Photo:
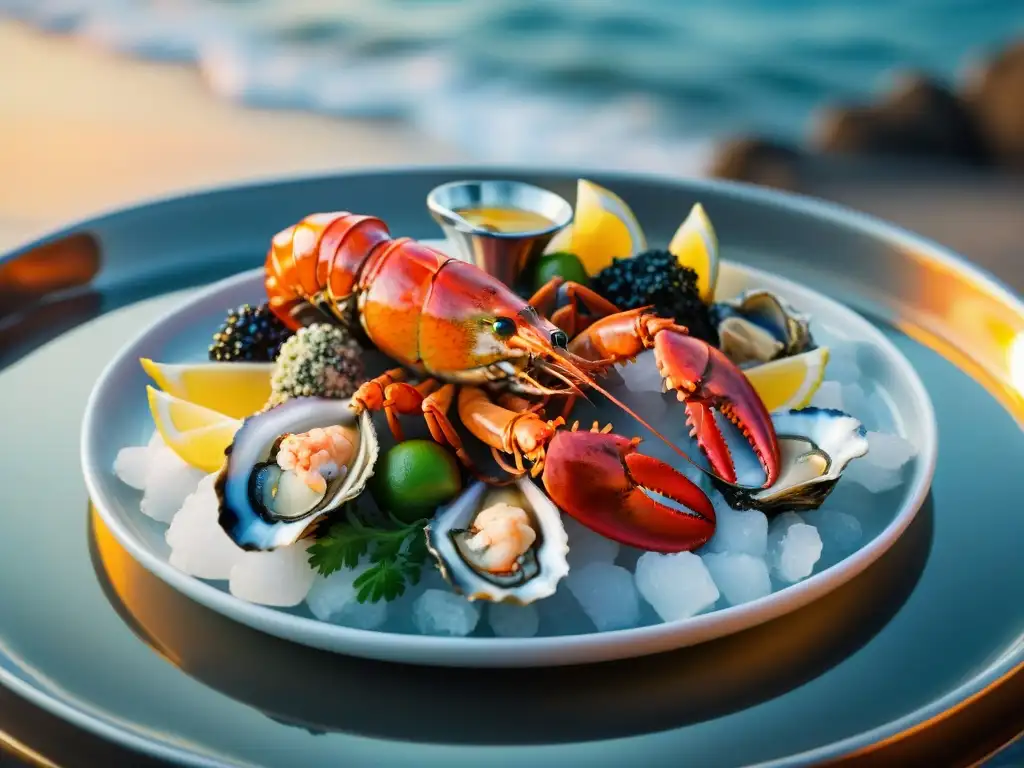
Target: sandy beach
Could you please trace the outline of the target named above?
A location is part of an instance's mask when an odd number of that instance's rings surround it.
[[[456,151],[421,138],[400,125],[338,120],[304,113],[261,111],[241,108],[218,99],[203,85],[197,72],[189,67],[130,60],[70,39],[48,36],[11,21],[0,23],[0,166],[11,183],[0,190],[0,248],[6,248],[62,222],[148,197],[205,186],[262,178],[285,173],[318,172],[364,166],[459,161]]]
[[[0,23],[0,167],[12,182],[0,190],[0,248],[7,248],[66,221],[150,197],[213,185],[289,174],[392,164],[427,164],[473,160],[454,148],[425,138],[399,123],[334,119],[303,112],[267,111],[240,107],[215,97],[192,67],[127,59],[72,39],[40,33],[13,21]],[[957,171],[858,158],[848,160],[818,156],[802,163],[797,190],[885,218],[951,247],[997,275],[1017,290],[1024,290],[1024,268],[1019,245],[1024,239],[1024,179],[982,171]],[[667,169],[680,175],[693,175],[690,169]]]

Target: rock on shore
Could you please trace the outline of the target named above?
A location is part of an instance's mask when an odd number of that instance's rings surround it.
[[[743,137],[722,144],[710,168],[711,175],[792,190],[800,186],[801,160],[807,153],[888,157],[933,161],[966,167],[1024,171],[1024,39],[1001,50],[983,64],[967,72],[961,84],[954,88],[922,73],[911,71],[898,73],[891,88],[874,103],[825,106],[814,122],[806,149],[788,146],[767,138]]]

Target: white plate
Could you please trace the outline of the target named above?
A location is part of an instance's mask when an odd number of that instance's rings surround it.
[[[209,286],[139,335],[107,367],[94,388],[84,418],[81,451],[86,484],[97,511],[126,550],[148,570],[194,600],[234,620],[273,635],[324,650],[389,661],[460,667],[546,666],[585,663],[635,657],[693,645],[747,629],[803,607],[857,576],[893,545],[912,520],[927,495],[936,460],[937,430],[933,409],[924,386],[910,364],[883,335],[859,315],[820,294],[773,275],[723,261],[717,292],[719,301],[752,287],[770,289],[812,317],[812,330],[820,344],[842,338],[871,351],[865,358],[871,377],[883,387],[892,416],[891,430],[914,442],[918,450],[895,503],[878,529],[855,553],[804,580],[756,601],[672,622],[622,630],[518,639],[480,637],[450,638],[354,629],[322,622],[294,610],[281,610],[248,603],[231,596],[225,582],[206,582],[184,574],[168,563],[168,548],[163,538],[166,528],[140,514],[138,492],[123,484],[111,471],[118,449],[143,442],[152,425],[144,395],[147,380],[138,363],[140,356],[168,362],[204,359],[206,341],[229,307],[263,300],[262,270],[249,271]]]

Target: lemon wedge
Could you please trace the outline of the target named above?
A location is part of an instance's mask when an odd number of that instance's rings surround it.
[[[820,347],[804,353],[758,365],[744,370],[746,376],[760,396],[769,412],[775,412],[806,407],[823,381],[826,367],[829,357],[828,347]]]
[[[571,251],[572,243],[573,225],[571,223],[557,232],[544,250],[544,254],[548,254]]]
[[[680,265],[694,270],[698,277],[697,285],[700,298],[707,304],[713,300],[718,274],[719,261],[717,236],[707,215],[701,204],[697,202],[677,230],[670,242],[668,249],[677,259]]]
[[[589,275],[593,275],[611,264],[613,258],[628,258],[646,249],[646,239],[637,219],[627,204],[613,192],[581,178],[578,182],[576,206],[572,225],[557,236],[549,246],[549,250],[566,250],[577,256]]]
[[[175,364],[158,363],[146,358],[141,358],[140,362],[144,370],[164,392],[193,404],[216,411],[223,417],[241,419],[260,411],[270,398],[273,364],[236,362],[223,363]]]
[[[229,418],[223,414],[147,386],[148,401],[156,429],[164,441],[183,461],[208,473],[217,472],[225,462],[225,451],[231,444],[238,429],[242,424],[241,420]]]

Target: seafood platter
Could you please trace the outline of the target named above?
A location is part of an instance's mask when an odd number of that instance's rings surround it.
[[[785,282],[750,270],[733,293],[710,212],[695,204],[668,243],[650,243],[629,205],[613,191],[580,179],[575,206],[550,191],[517,182],[458,181],[435,188],[426,201],[443,237],[421,242],[392,231],[373,211],[310,212],[270,238],[249,302],[223,308],[222,320],[204,329],[205,360],[136,357],[148,377],[149,430],[134,444],[122,445],[109,471],[138,493],[138,515],[161,527],[170,566],[191,579],[216,585],[232,599],[347,632],[456,638],[467,645],[499,637],[525,644],[544,637],[615,632],[704,621],[796,592],[870,547],[878,531],[858,511],[882,504],[907,504],[918,446],[904,435],[855,348],[820,325],[808,307],[776,288]]]

